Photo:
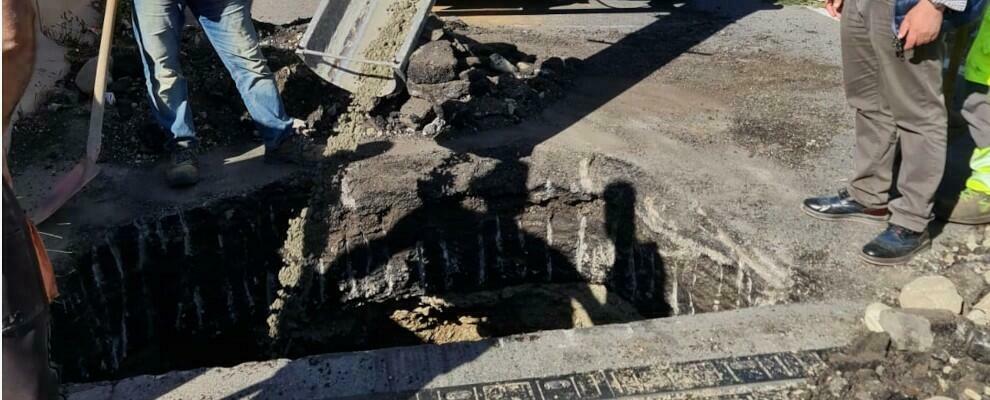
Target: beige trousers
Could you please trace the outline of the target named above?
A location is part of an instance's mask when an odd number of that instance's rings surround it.
[[[844,83],[848,103],[855,109],[856,145],[854,155],[855,173],[849,184],[849,193],[859,202],[870,207],[889,207],[892,213],[891,222],[915,231],[923,231],[932,219],[933,198],[943,175],[945,165],[947,136],[947,114],[942,91],[942,61],[946,49],[942,39],[906,52],[901,59],[895,52],[895,36],[892,28],[893,0],[846,0],[841,21],[841,37]],[[892,199],[896,169],[896,191],[902,196]],[[900,168],[895,168],[899,148]]]

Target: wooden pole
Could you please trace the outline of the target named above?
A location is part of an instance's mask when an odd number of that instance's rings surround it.
[[[111,50],[115,25],[117,6],[118,0],[107,0],[106,5],[96,71],[94,83],[93,97],[86,154],[89,161],[95,164],[101,150],[103,119],[105,107],[105,97]]]
[[[50,192],[38,205],[30,211],[30,218],[38,224],[51,216],[98,174],[100,169],[97,164],[102,144],[102,132],[106,98],[106,88],[110,57],[117,10],[118,0],[107,0],[105,7],[104,19],[101,32],[101,38],[95,75],[91,115],[87,139],[85,155],[74,168],[58,179]]]

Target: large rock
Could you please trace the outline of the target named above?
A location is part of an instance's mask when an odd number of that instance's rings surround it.
[[[983,363],[990,364],[990,328],[983,326],[979,326],[966,320],[967,323],[960,324],[957,329],[954,336],[954,345],[963,349],[965,353],[977,361]]]
[[[92,57],[84,63],[77,74],[74,81],[77,87],[85,94],[92,95],[94,91],[95,79],[98,61],[98,57]],[[111,79],[108,72],[107,82],[110,83]],[[112,57],[109,62],[112,64]]]
[[[936,340],[936,345],[941,344],[937,341],[942,340],[942,344],[947,344],[954,340],[960,326],[968,323],[965,318],[957,314],[945,310],[929,309],[898,309],[897,311],[903,313],[918,316],[924,318],[929,322],[931,331]]]
[[[911,351],[926,351],[930,349],[934,342],[934,336],[931,329],[931,323],[924,317],[903,312],[899,310],[891,309],[881,312],[879,321],[881,326],[886,333],[890,335],[891,339],[898,350]]]
[[[409,128],[416,129],[420,129],[436,115],[430,102],[423,99],[412,97],[400,108],[400,121]]]
[[[420,84],[435,84],[453,81],[457,78],[457,69],[458,61],[449,42],[440,40],[427,43],[415,51],[410,57],[407,72],[407,77],[410,82]]]
[[[410,96],[422,99],[438,105],[467,96],[470,91],[470,83],[466,81],[458,80],[457,81],[435,84],[418,84],[410,82],[407,85]]]
[[[880,365],[886,357],[891,342],[891,338],[888,334],[880,332],[872,332],[860,337],[852,343],[847,350],[835,355],[830,358],[830,363],[841,370],[848,370],[852,371],[867,368],[872,369]]]
[[[983,277],[976,270],[976,264],[965,263],[960,265],[956,265],[944,272],[944,276],[952,281],[956,286],[957,291],[966,303],[975,302],[980,296],[984,289]]]
[[[870,332],[883,332],[883,329],[880,325],[879,321],[880,313],[892,308],[882,303],[872,303],[866,307],[863,320],[865,325]]]
[[[899,298],[900,306],[904,308],[939,309],[949,311],[957,314],[961,313],[963,304],[963,299],[959,294],[954,284],[947,278],[940,276],[924,276],[916,279],[905,286],[901,291]]]

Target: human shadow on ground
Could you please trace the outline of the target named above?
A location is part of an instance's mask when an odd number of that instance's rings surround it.
[[[348,294],[337,283],[348,280],[357,281],[383,273],[389,266],[380,262],[402,253],[413,255],[420,251],[438,254],[442,249],[422,243],[431,234],[471,243],[457,236],[471,233],[523,238],[506,242],[505,246],[515,246],[514,252],[504,249],[502,254],[522,254],[520,258],[497,259],[497,245],[488,239],[463,254],[478,254],[480,248],[486,249],[485,261],[473,262],[476,268],[455,275],[451,284],[446,281],[441,264],[410,257],[411,271],[418,271],[417,261],[422,260],[426,279],[409,278],[417,294],[444,296],[454,287],[464,283],[464,290],[494,289],[527,282],[588,282],[588,272],[574,253],[562,251],[545,236],[514,228],[514,221],[524,219],[528,208],[541,206],[527,182],[531,172],[529,160],[537,146],[549,140],[744,15],[774,6],[756,1],[750,9],[727,18],[692,12],[671,2],[653,2],[654,11],[664,11],[655,22],[627,35],[583,61],[583,73],[593,84],[581,79],[575,85],[581,94],[566,96],[567,112],[552,116],[553,121],[528,124],[514,137],[486,137],[471,141],[455,137],[438,139],[438,143],[453,153],[447,161],[454,166],[471,157],[494,161],[494,167],[482,175],[471,178],[466,190],[451,198],[446,190],[454,176],[440,172],[417,180],[414,194],[422,204],[397,220],[378,238],[348,242],[348,252],[330,254],[327,242],[331,235],[324,215],[312,212],[302,216],[303,254],[312,261],[305,272],[304,283],[281,309],[291,311],[275,324],[285,333],[306,325],[321,316],[310,313],[314,298],[338,299]],[[635,213],[636,187],[627,182],[612,182],[599,194],[567,194],[562,203],[584,204],[587,212],[601,212],[604,216],[593,228],[599,229],[615,253],[599,281],[623,297],[637,304],[645,316],[665,316],[671,307],[662,295],[665,279],[664,263],[654,243],[638,239]],[[365,393],[416,392],[435,379],[491,350],[492,341],[458,345],[462,350],[437,367],[401,372],[410,378],[377,383]],[[304,359],[290,363],[271,377],[232,394],[229,398],[252,396],[259,398],[284,397],[298,370],[292,364],[310,362]],[[326,191],[309,204],[310,210],[331,209],[341,202],[341,182],[332,182],[317,189]],[[338,397],[363,385],[355,369],[348,380],[317,390],[324,397]],[[573,299],[590,312],[610,306],[593,292],[576,293]],[[299,342],[276,342],[275,355],[304,356]],[[340,177],[335,171],[345,169],[355,161],[344,156],[325,165],[325,177]],[[422,341],[403,327],[367,333],[372,336],[403,335],[397,340]],[[156,389],[156,394],[164,394],[196,377],[190,377]],[[580,213],[570,213],[571,223],[580,226]],[[479,206],[466,207],[459,200],[470,198]],[[492,324],[503,325],[499,315],[490,315]],[[574,325],[564,322],[546,328],[567,328]],[[494,326],[498,334],[513,333]],[[360,265],[353,260],[379,261]],[[321,276],[317,269],[324,269],[326,276]],[[316,260],[327,261],[322,268]]]
[[[536,259],[505,260],[499,269],[486,270],[499,261],[488,258],[462,277],[464,290],[476,290],[481,287],[497,287],[526,282],[585,281],[588,275],[579,256],[561,252],[544,236],[513,230],[511,221],[524,218],[533,193],[527,182],[530,172],[529,158],[538,145],[550,139],[613,99],[657,70],[738,19],[758,10],[775,8],[767,3],[753,2],[750,9],[734,8],[732,18],[714,18],[710,15],[694,13],[666,2],[654,2],[654,10],[668,11],[653,23],[622,38],[612,45],[586,59],[583,72],[590,78],[609,76],[608,84],[598,84],[578,98],[567,96],[568,113],[555,116],[553,123],[529,124],[520,136],[468,140],[441,137],[437,142],[454,153],[446,162],[457,164],[458,158],[473,157],[495,160],[495,167],[482,175],[472,178],[466,191],[453,198],[444,196],[454,177],[441,172],[417,181],[415,194],[423,204],[399,219],[381,236],[348,248],[345,256],[328,254],[326,243],[328,238],[326,216],[306,215],[304,232],[313,239],[303,253],[330,261],[325,267],[328,275],[343,274],[337,278],[362,279],[382,272],[382,262],[403,251],[411,255],[409,271],[427,271],[412,279],[423,294],[445,295],[443,266],[415,257],[425,251],[427,238],[444,237],[443,232],[463,234],[494,232],[507,236],[522,235],[524,246],[517,254],[534,255],[524,248],[532,243],[543,250],[544,256]],[[641,299],[649,315],[664,316],[671,307],[663,297],[664,267],[655,243],[644,243],[637,240],[635,211],[636,189],[628,182],[612,182],[601,194],[605,210],[604,229],[616,253],[605,281],[615,291],[636,302],[637,294],[646,292],[642,285],[655,285],[652,299]],[[310,270],[304,284],[298,286],[291,302],[282,306],[286,312],[279,324],[286,332],[304,325],[313,314],[306,304],[320,286],[313,281],[325,278]],[[486,352],[488,341],[472,346],[470,353],[423,375],[394,386],[377,387],[367,393],[415,392],[433,379]],[[278,382],[287,382],[288,376],[272,377],[237,394],[262,393],[277,389]],[[606,307],[591,292],[574,296],[586,308]],[[538,272],[520,274],[518,265],[549,265],[551,273]],[[472,197],[484,206],[467,208],[461,202],[465,196]],[[374,259],[367,269],[356,268],[350,260]],[[345,296],[334,284],[329,298]],[[483,244],[464,254],[477,254],[480,248],[492,249]],[[331,208],[333,204],[317,203],[310,208]],[[292,354],[292,343],[281,348]],[[335,201],[338,194],[324,198]],[[330,388],[326,393],[339,393]],[[479,271],[486,271],[482,280]]]

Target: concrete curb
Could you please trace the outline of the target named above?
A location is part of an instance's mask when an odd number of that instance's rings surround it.
[[[831,303],[771,306],[578,329],[549,331],[469,343],[404,347],[362,352],[312,356],[290,361],[283,359],[242,364],[231,368],[208,368],[150,376],[141,376],[114,382],[68,386],[70,400],[161,398],[165,399],[272,398],[306,399],[351,397],[370,398],[399,398],[426,397],[443,399],[492,398],[599,398],[681,393],[685,390],[700,390],[704,393],[721,394],[758,389],[768,384],[792,385],[803,380],[805,372],[821,362],[816,351],[845,345],[859,328],[862,303]],[[563,397],[546,390],[575,390]],[[714,390],[725,386],[728,391]]]

